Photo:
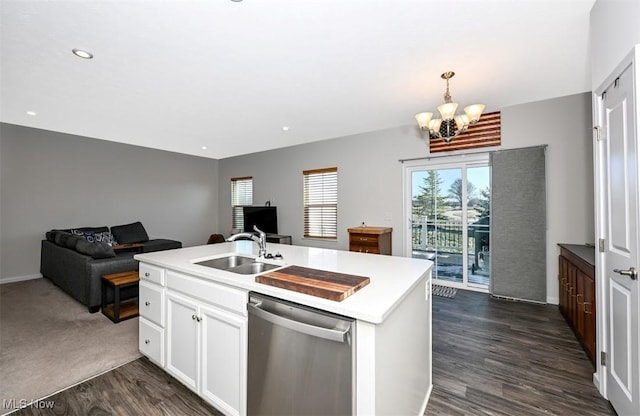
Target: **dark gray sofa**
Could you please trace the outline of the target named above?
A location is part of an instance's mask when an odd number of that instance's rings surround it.
[[[108,244],[114,241],[95,241],[96,235],[110,235],[108,227],[88,227],[64,230],[53,230],[46,233],[47,239],[41,242],[41,273],[64,291],[87,307],[91,313],[99,311],[101,304],[101,277],[106,274],[138,270],[138,261],[133,258],[135,252],[149,252],[180,248],[183,244],[179,241],[166,239],[149,239],[140,222],[112,228],[113,236],[120,236],[118,244],[142,244],[142,247],[129,250],[115,250]],[[137,296],[137,286],[124,289],[121,295],[123,299]],[[111,301],[112,294],[108,293],[108,301]],[[78,235],[83,231],[86,235]]]

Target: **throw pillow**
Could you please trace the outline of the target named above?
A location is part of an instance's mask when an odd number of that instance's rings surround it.
[[[76,244],[75,249],[80,253],[88,255],[95,259],[99,259],[106,258],[115,257],[116,255],[113,249],[107,244],[103,242],[95,242],[91,243],[87,240],[83,238],[79,238]]]
[[[77,242],[79,239],[83,239],[85,237],[78,235],[72,234],[66,239],[65,246],[70,249],[75,249]]]
[[[142,224],[139,221],[135,223],[111,227],[111,232],[119,244],[125,244],[142,243],[150,240],[148,235]]]
[[[96,241],[96,236],[95,238],[96,233],[94,231],[90,231],[78,229],[72,229],[71,232],[72,234],[81,236],[85,238],[88,241],[92,243]]]
[[[108,232],[95,233],[94,238],[95,236],[95,241],[99,242],[103,242],[109,245],[110,246],[118,245],[118,243],[112,234],[113,233],[106,231]]]
[[[54,239],[55,244],[64,247],[66,247],[66,243],[67,239],[72,235],[69,233],[61,231],[60,231],[55,234]]]

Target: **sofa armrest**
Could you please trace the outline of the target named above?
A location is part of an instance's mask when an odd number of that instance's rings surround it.
[[[41,246],[41,260],[40,271],[42,275],[50,280],[74,298],[87,306],[87,295],[86,297],[88,283],[86,277],[86,267],[88,262],[93,259],[89,256],[79,253],[74,250],[59,246],[52,242],[43,239]]]

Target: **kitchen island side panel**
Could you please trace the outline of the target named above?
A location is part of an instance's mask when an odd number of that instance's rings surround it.
[[[431,268],[420,281],[383,323],[375,325],[364,323],[358,327],[358,377],[357,414],[396,415],[400,414],[413,415],[420,415],[424,414],[432,386],[432,375],[431,282]],[[364,375],[362,365],[368,367],[370,374]],[[375,391],[374,395],[364,395],[366,390]]]

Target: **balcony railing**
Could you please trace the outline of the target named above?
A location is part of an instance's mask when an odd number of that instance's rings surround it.
[[[413,250],[432,252],[463,253],[463,224],[459,223],[435,221],[418,222],[412,221],[412,246]],[[468,225],[467,249],[469,253],[475,253],[477,244],[479,250],[488,249],[488,241],[489,225]]]

